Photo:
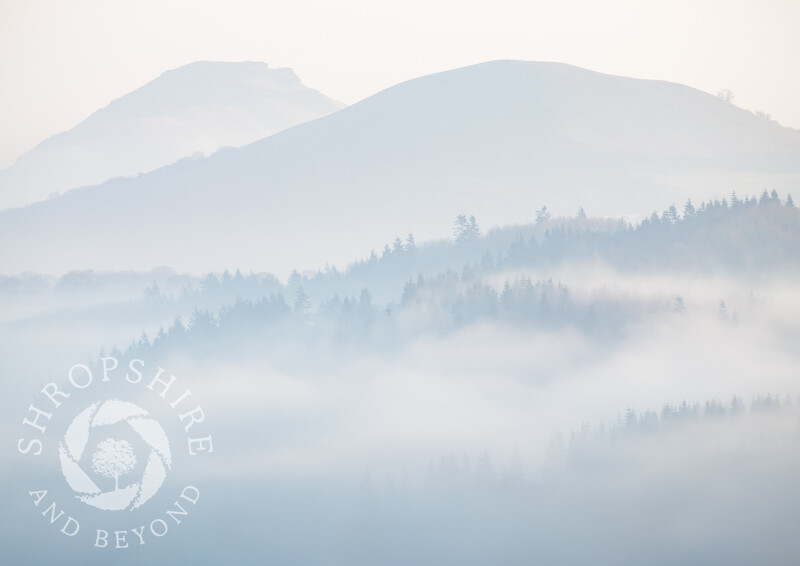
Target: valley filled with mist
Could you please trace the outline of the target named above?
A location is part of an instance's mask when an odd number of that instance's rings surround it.
[[[100,373],[106,360],[143,360],[190,381],[214,427],[217,460],[199,473],[209,484],[205,514],[184,526],[193,552],[202,553],[207,561],[378,564],[682,563],[791,564],[799,549],[790,533],[800,498],[795,481],[800,439],[800,391],[797,386],[800,334],[800,212],[789,195],[766,190],[756,195],[721,195],[700,203],[687,200],[633,222],[620,217],[587,215],[582,207],[569,217],[552,215],[546,206],[531,211],[527,222],[483,229],[479,215],[456,214],[448,238],[419,241],[409,232],[339,267],[330,264],[282,278],[267,272],[223,271],[191,276],[165,268],[148,271],[77,270],[58,276],[30,273],[0,276],[3,339],[0,350],[7,394],[2,400],[7,443],[14,443],[30,383],[65,382],[67,369],[79,362]],[[6,543],[37,526],[35,517],[2,525]],[[161,564],[187,551],[187,538],[165,541]],[[3,475],[13,478],[25,466],[19,454],[3,463]],[[89,551],[75,554],[82,564],[107,564],[105,556]],[[114,563],[138,564],[145,547],[134,547]],[[221,536],[232,542],[221,555],[215,542]],[[44,561],[47,549],[31,551]]]
[[[797,564],[800,449],[800,210],[800,132],[736,105],[726,89],[716,96],[678,83],[605,74],[561,63],[504,59],[408,79],[347,106],[304,84],[292,69],[255,62],[196,61],[165,72],[26,152],[0,174],[0,435],[7,450],[0,463],[5,496],[0,532],[4,564],[317,564],[322,565]]]

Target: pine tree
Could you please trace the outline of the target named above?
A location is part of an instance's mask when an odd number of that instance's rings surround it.
[[[360,293],[359,300],[359,307],[362,312],[366,313],[372,310],[372,297],[370,293],[367,288],[363,288]]]
[[[302,285],[297,288],[295,295],[295,299],[293,309],[296,313],[303,314],[307,313],[311,307],[311,303],[310,298],[307,294],[303,286]]]
[[[677,207],[673,204],[662,214],[662,221],[667,222],[672,224],[676,223],[678,219]]]
[[[406,239],[406,245],[405,247],[406,251],[410,252],[414,252],[418,249],[417,248],[414,236],[412,232],[409,232],[409,233]]]
[[[300,274],[299,274],[297,270],[293,270],[287,282],[287,286],[290,288],[296,288],[300,286],[302,282],[302,278]]]
[[[551,215],[549,211],[545,205],[541,209],[536,212],[536,223],[542,223],[547,221],[550,219]]]
[[[401,306],[407,306],[412,300],[416,294],[416,287],[414,283],[409,279],[405,284],[401,296]]]
[[[454,233],[456,242],[461,243],[471,241],[479,237],[480,231],[475,216],[470,216],[468,219],[465,214],[461,214],[456,217],[454,225]]]

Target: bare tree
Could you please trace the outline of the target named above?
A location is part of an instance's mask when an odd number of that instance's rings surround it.
[[[97,446],[98,449],[92,457],[92,466],[94,471],[104,476],[111,477],[115,480],[115,491],[119,489],[118,481],[120,476],[129,472],[133,469],[136,463],[136,458],[131,444],[124,440],[115,440],[111,438],[100,442]]]
[[[731,90],[727,89],[723,89],[717,92],[717,96],[727,103],[733,104],[734,94]]]

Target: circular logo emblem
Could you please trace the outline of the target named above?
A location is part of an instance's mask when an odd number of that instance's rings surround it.
[[[66,430],[63,442],[58,443],[62,474],[81,502],[103,510],[132,510],[138,508],[156,494],[163,483],[172,464],[169,442],[166,433],[158,422],[148,416],[148,411],[132,403],[114,399],[92,404],[77,415]],[[98,482],[111,488],[104,491],[98,486]]]

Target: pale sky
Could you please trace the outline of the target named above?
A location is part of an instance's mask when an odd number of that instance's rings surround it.
[[[76,125],[94,111],[168,70],[197,60],[264,61],[274,67],[292,67],[306,84],[349,105],[393,84],[422,75],[494,59],[557,61],[613,74],[678,82],[712,93],[729,88],[735,95],[734,103],[746,109],[764,111],[784,125],[800,129],[800,0],[723,1],[675,0],[660,2],[617,0],[516,1],[508,0],[407,0],[389,3],[376,0],[259,0],[243,1],[189,0],[0,0],[0,167],[4,167],[45,138]]]

